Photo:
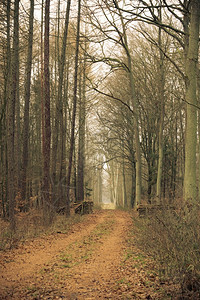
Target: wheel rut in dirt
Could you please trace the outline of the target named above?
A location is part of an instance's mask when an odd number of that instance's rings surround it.
[[[81,223],[74,225],[71,233],[66,235],[60,234],[37,239],[21,248],[13,250],[8,253],[1,254],[1,265],[0,288],[0,294],[3,299],[60,299],[71,299],[72,296],[76,299],[104,299],[102,293],[111,281],[116,268],[120,263],[124,245],[124,241],[131,219],[128,213],[120,211],[100,211],[89,216]]]
[[[109,292],[107,288],[112,282],[112,279],[117,267],[121,262],[123,257],[124,241],[128,229],[128,225],[131,225],[128,221],[127,214],[120,212],[109,212],[108,218],[110,217],[113,222],[111,230],[108,235],[109,236],[103,238],[101,242],[96,244],[95,250],[92,254],[90,258],[83,264],[74,268],[72,272],[72,276],[67,280],[68,285],[71,293],[76,295],[78,299],[93,299],[104,298],[105,292]],[[112,297],[112,295],[108,293],[107,296]]]

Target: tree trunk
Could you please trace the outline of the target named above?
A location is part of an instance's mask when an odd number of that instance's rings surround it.
[[[163,138],[164,118],[164,81],[165,83],[164,74],[164,56],[162,52],[161,28],[159,28],[159,34],[158,41],[160,58],[159,59],[159,68],[158,72],[159,76],[158,82],[159,98],[160,96],[159,102],[160,100],[160,117],[159,128],[158,147],[158,154],[159,152],[158,161],[157,178],[156,191],[157,201],[160,202],[161,200],[161,185],[162,181],[163,163]],[[160,14],[160,20],[161,18],[161,12]]]
[[[128,59],[128,63],[129,73],[130,83],[132,99],[132,103],[134,114],[134,129],[135,139],[136,157],[135,155],[136,161],[136,184],[135,201],[135,205],[139,205],[141,202],[141,192],[142,180],[141,175],[142,177],[141,170],[141,153],[140,144],[139,133],[138,114],[138,105],[135,92],[134,79],[133,80],[132,64],[131,57],[129,52],[127,52]],[[129,51],[128,48],[127,46],[127,50]]]
[[[34,0],[30,0],[30,5],[29,26],[29,32],[28,47],[27,60],[25,78],[25,91],[24,96],[25,100],[24,117],[23,138],[23,148],[22,165],[21,186],[21,195],[22,201],[27,201],[26,196],[27,196],[26,191],[27,193],[27,171],[29,156],[29,151],[28,147],[29,139],[29,118],[30,96],[31,74],[32,61],[32,57],[33,37],[33,28],[34,6]]]
[[[11,74],[11,53],[10,28],[11,6],[11,0],[7,0],[6,7],[6,61],[4,73],[5,78],[4,83],[4,104],[3,102],[1,107],[0,126],[0,132],[1,154],[1,162],[0,167],[1,177],[0,179],[2,183],[1,190],[1,195],[3,212],[3,216],[5,217],[9,215],[9,212],[7,208],[7,200],[8,202],[7,195],[8,190],[7,183],[7,178],[8,172],[7,157],[6,132],[6,121],[7,123],[6,114],[6,109],[8,114],[8,112],[9,96],[10,92]]]
[[[51,200],[50,191],[50,149],[51,135],[50,112],[50,93],[49,58],[49,18],[50,4],[50,0],[46,0],[45,7],[45,24],[44,47],[44,138],[43,161],[43,192],[44,216],[46,222],[51,222],[52,212]]]
[[[62,162],[64,138],[63,131],[63,100],[62,93],[63,89],[64,69],[65,66],[66,54],[67,38],[68,34],[69,16],[70,12],[71,0],[68,0],[67,4],[65,20],[65,23],[63,39],[61,52],[61,56],[59,58],[58,67],[59,71],[58,90],[58,94],[56,104],[55,123],[54,132],[53,130],[52,151],[52,180],[54,187],[53,195],[57,192],[55,191],[56,181],[56,171],[57,159],[58,143],[59,131],[59,127],[60,125],[60,130],[61,150],[61,154],[59,178],[59,188],[61,191],[62,187]],[[60,199],[61,204],[62,203],[62,199]],[[55,201],[57,199],[54,199],[54,203]],[[61,194],[62,196],[62,191]]]
[[[101,204],[102,202],[102,168],[103,167],[99,166],[97,168],[97,194],[98,204]]]
[[[198,110],[198,138],[199,136],[198,151],[199,156],[198,161],[198,199],[200,202],[200,110]],[[200,106],[200,68],[198,67],[197,87],[198,89],[198,106]]]
[[[73,102],[72,122],[71,130],[70,145],[69,155],[68,168],[67,178],[66,185],[67,185],[66,192],[66,213],[68,217],[70,214],[70,184],[71,176],[72,164],[73,154],[75,139],[75,122],[76,118],[77,98],[77,94],[78,64],[79,51],[80,31],[80,26],[81,6],[81,0],[79,0],[78,3],[78,7],[77,26],[76,47],[75,56],[75,66],[74,83]]]
[[[127,58],[128,62],[128,71],[130,87],[132,104],[133,109],[134,113],[133,117],[133,121],[135,140],[135,146],[136,156],[135,154],[136,162],[136,182],[135,201],[135,205],[139,205],[141,202],[141,197],[142,179],[141,167],[142,169],[141,159],[140,138],[139,136],[138,109],[138,104],[135,91],[135,85],[133,75],[132,64],[132,60],[128,44],[127,33],[126,35],[126,30],[122,14],[117,3],[115,1],[115,5],[118,10],[120,17],[122,27],[123,31],[123,35],[121,37],[122,41],[122,45],[126,53]]]
[[[126,208],[128,207],[127,194],[126,181],[126,177],[125,170],[126,170],[125,166],[124,157],[123,158],[122,168],[123,184],[123,207]],[[118,185],[118,182],[117,183]]]
[[[9,210],[9,214],[11,229],[14,230],[15,228],[14,208],[15,202],[15,181],[14,183],[15,175],[15,170],[16,162],[12,159],[15,158],[15,148],[14,150],[15,142],[15,135],[14,137],[15,129],[15,108],[17,93],[18,93],[17,88],[17,75],[19,71],[17,69],[19,66],[18,62],[19,58],[18,59],[19,51],[19,4],[20,0],[15,0],[14,5],[14,25],[13,44],[11,64],[11,92],[8,101],[8,131],[7,148],[8,170],[8,190]]]
[[[42,153],[44,153],[44,141],[45,137],[44,128],[44,58],[43,60],[44,56],[43,41],[43,16],[44,4],[44,0],[42,0],[41,9],[41,35],[40,39],[41,45],[41,50],[40,54],[41,58],[41,114],[42,118],[41,118],[42,136]],[[43,202],[43,199],[42,200]]]
[[[85,112],[86,114],[85,107],[85,103],[86,99],[85,98],[86,78],[85,67],[86,69],[86,58],[84,55],[83,70],[83,80],[82,82],[80,77],[80,84],[79,111],[79,137],[78,152],[78,156],[77,177],[77,201],[80,202],[84,200],[84,177],[85,157]],[[82,92],[81,85],[82,83],[83,85],[83,90]]]
[[[191,200],[196,200],[197,196],[196,173],[196,155],[197,133],[197,111],[195,106],[197,103],[196,87],[197,83],[197,66],[198,58],[199,36],[200,14],[200,4],[199,0],[192,0],[191,3],[191,15],[189,31],[189,42],[187,55],[186,62],[186,114],[186,133],[185,156],[185,165],[184,188],[184,198],[186,201]]]

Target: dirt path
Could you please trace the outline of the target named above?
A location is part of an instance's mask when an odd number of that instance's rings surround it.
[[[108,210],[95,213],[89,216],[81,223],[74,225],[70,234],[58,234],[44,238],[40,238],[20,248],[0,255],[0,299],[87,299],[159,299],[153,297],[153,290],[156,284],[148,285],[144,284],[144,269],[133,266],[133,261],[129,261],[128,233],[132,224],[130,213],[120,211]],[[134,262],[139,255],[135,253]],[[156,278],[152,277],[152,283]]]

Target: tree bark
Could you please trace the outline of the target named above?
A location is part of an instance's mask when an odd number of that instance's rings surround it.
[[[121,22],[123,33],[121,37],[122,41],[122,45],[126,53],[128,64],[128,71],[130,87],[132,104],[133,109],[134,113],[133,117],[133,121],[135,140],[135,144],[136,156],[135,154],[136,162],[136,186],[135,201],[135,205],[139,205],[141,202],[141,196],[142,178],[142,174],[141,167],[142,169],[141,158],[140,139],[139,135],[138,110],[138,104],[135,91],[135,86],[132,67],[132,60],[128,44],[128,41],[124,22],[122,14],[120,9],[116,1],[114,1],[115,6],[118,10]]]
[[[23,148],[22,165],[21,186],[21,195],[22,201],[28,200],[26,199],[27,193],[27,172],[29,156],[29,150],[28,146],[29,140],[29,119],[30,97],[31,75],[32,59],[33,37],[33,28],[34,6],[34,0],[30,0],[30,5],[29,26],[29,32],[28,47],[27,60],[25,78],[25,91],[24,95],[25,101],[24,116],[23,137]]]
[[[191,16],[189,30],[189,42],[187,55],[186,60],[186,114],[186,132],[185,155],[185,165],[184,188],[184,199],[187,201],[192,200],[192,201],[196,200],[197,196],[196,170],[196,155],[197,133],[197,110],[195,106],[197,103],[197,66],[198,60],[199,38],[200,12],[200,4],[199,0],[191,0]]]
[[[3,216],[5,217],[9,215],[9,212],[7,208],[8,200],[7,196],[8,188],[7,183],[8,171],[7,166],[8,168],[7,161],[7,153],[6,137],[7,139],[6,132],[6,124],[7,120],[6,117],[6,113],[8,113],[8,108],[10,92],[11,74],[11,50],[10,29],[11,7],[11,0],[7,0],[6,7],[6,61],[4,73],[5,78],[4,85],[4,104],[3,102],[1,107],[0,126],[0,132],[1,154],[1,163],[0,167],[1,179],[0,179],[2,183],[1,188],[1,196],[2,202]]]
[[[59,133],[59,126],[60,128],[61,151],[60,169],[59,176],[59,189],[62,189],[62,171],[63,151],[64,143],[63,138],[64,140],[63,127],[63,96],[62,98],[63,86],[64,72],[66,56],[66,51],[68,32],[69,18],[70,12],[71,0],[68,0],[67,3],[64,32],[62,44],[61,55],[59,58],[58,66],[59,72],[58,88],[58,92],[56,104],[55,122],[54,131],[53,129],[52,151],[52,181],[54,186],[55,186],[56,178],[56,174],[57,156],[58,141]],[[53,193],[53,197],[56,192],[54,189]],[[62,202],[62,199],[60,199],[60,202]],[[57,199],[54,199],[54,203],[55,201]],[[62,196],[62,191],[61,194]]]
[[[198,110],[198,139],[199,137],[198,146],[198,201],[200,201],[200,110]],[[200,68],[198,67],[197,83],[198,95],[198,104],[200,107]]]
[[[43,15],[44,7],[44,0],[42,0],[41,7],[41,34],[40,38],[41,46],[40,52],[41,66],[41,80],[40,84],[41,92],[41,114],[42,118],[41,118],[42,136],[42,153],[44,153],[44,139],[45,135],[44,130],[44,58],[43,60],[44,56],[43,33],[43,27],[44,19]]]
[[[77,177],[77,201],[80,202],[84,200],[84,177],[85,157],[85,116],[86,112],[85,107],[86,97],[85,93],[86,83],[86,57],[84,54],[83,71],[83,79],[82,81],[80,77],[80,87],[79,108],[79,137],[78,152],[78,156]],[[82,92],[81,85],[83,86],[83,90]]]
[[[13,230],[15,230],[15,219],[14,215],[15,197],[15,181],[14,183],[15,175],[15,168],[16,164],[15,159],[13,163],[13,158],[15,158],[15,108],[17,93],[18,93],[17,88],[17,75],[19,71],[17,69],[19,66],[18,59],[19,51],[19,4],[20,0],[15,0],[14,5],[14,26],[13,41],[13,45],[11,61],[11,91],[10,95],[8,99],[8,126],[7,124],[8,129],[7,148],[8,170],[8,189],[9,211],[9,216],[11,228]]]
[[[44,138],[43,161],[43,192],[44,216],[46,221],[51,223],[51,215],[52,211],[50,191],[50,151],[51,135],[50,112],[50,87],[49,64],[49,20],[50,4],[50,0],[46,0],[45,7],[45,23],[44,46]]]
[[[72,164],[73,154],[75,139],[75,124],[76,118],[77,98],[77,92],[78,72],[78,65],[79,51],[80,31],[80,27],[81,7],[81,0],[79,0],[78,3],[78,7],[77,26],[76,45],[75,58],[75,64],[74,83],[73,102],[72,122],[71,130],[70,143],[69,155],[68,168],[67,178],[66,185],[67,185],[66,190],[66,215],[69,216],[70,214],[70,186],[71,176]]]
[[[157,201],[160,202],[161,200],[161,191],[162,193],[161,186],[162,182],[163,164],[163,138],[164,118],[164,86],[165,82],[164,73],[164,56],[162,50],[162,41],[161,28],[159,28],[159,34],[158,38],[159,52],[160,55],[159,60],[159,66],[158,75],[159,73],[158,86],[159,94],[160,100],[159,98],[160,104],[160,119],[159,126],[158,147],[158,152],[159,154],[158,159],[157,180],[156,187],[156,191]],[[160,20],[161,18],[161,11],[160,13]]]
[[[140,142],[139,133],[138,114],[138,105],[135,92],[135,88],[133,75],[132,66],[132,62],[131,57],[127,46],[128,53],[127,51],[128,61],[129,75],[131,91],[132,99],[132,104],[134,112],[134,121],[133,119],[134,128],[135,142],[136,154],[135,159],[136,157],[136,186],[135,201],[135,205],[139,205],[141,202],[141,188],[142,184],[141,163],[141,155]]]

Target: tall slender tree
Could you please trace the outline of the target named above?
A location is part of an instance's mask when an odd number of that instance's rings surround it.
[[[198,60],[199,38],[200,14],[200,4],[199,0],[192,0],[191,3],[190,19],[189,32],[189,41],[188,48],[186,56],[186,66],[185,70],[186,78],[186,108],[187,112],[186,117],[186,133],[185,156],[185,165],[184,188],[184,197],[186,201],[191,199],[196,201],[197,197],[196,169],[196,155],[197,133],[197,110],[195,106],[197,105],[197,64]]]
[[[66,186],[67,184],[66,193],[66,214],[70,216],[70,185],[72,166],[73,155],[75,140],[75,125],[76,117],[77,101],[77,97],[78,77],[78,67],[79,53],[80,33],[81,10],[81,0],[78,0],[78,5],[77,26],[76,42],[75,59],[75,66],[74,81],[73,102],[72,122],[71,131],[70,142],[69,157],[68,166],[67,177]]]
[[[41,63],[40,70],[41,74],[40,75],[41,78],[40,83],[40,87],[41,93],[40,91],[41,101],[41,114],[42,118],[41,118],[42,136],[42,153],[44,153],[44,139],[45,135],[44,130],[44,46],[43,39],[44,15],[44,0],[42,0],[41,7],[41,29],[40,42],[41,46],[40,53],[40,61],[41,59],[40,65]]]
[[[7,197],[7,156],[6,152],[7,148],[6,142],[7,140],[5,135],[6,129],[6,112],[8,105],[10,89],[11,75],[11,47],[10,32],[11,6],[11,2],[12,1],[8,0],[5,6],[6,14],[6,57],[5,61],[4,78],[5,78],[4,83],[4,88],[3,101],[1,104],[0,127],[0,139],[1,151],[0,156],[1,184],[1,197],[2,201],[3,217],[8,216],[7,203],[8,200]]]
[[[124,33],[120,34],[121,38],[121,42],[126,54],[128,63],[127,62],[130,86],[131,96],[131,100],[134,113],[133,118],[133,122],[135,139],[136,159],[136,188],[135,201],[135,205],[137,205],[141,203],[141,195],[142,179],[142,175],[141,166],[142,168],[141,159],[140,139],[139,134],[139,123],[138,108],[138,104],[135,89],[135,84],[133,74],[132,59],[128,43],[127,32],[126,34],[126,29],[123,17],[117,1],[113,0],[113,2],[118,11],[120,18],[123,32]]]
[[[164,119],[164,87],[165,83],[164,72],[164,56],[162,48],[162,29],[158,28],[159,33],[158,35],[158,39],[159,55],[160,55],[158,63],[159,63],[158,73],[159,75],[158,84],[159,84],[158,88],[159,92],[159,96],[160,106],[159,104],[160,112],[159,128],[158,145],[158,165],[157,178],[156,195],[159,202],[160,202],[161,198],[161,185],[162,181],[163,161],[163,139]],[[159,8],[159,17],[161,23],[162,21],[161,8],[160,10]]]
[[[13,163],[13,158],[15,158],[15,110],[16,98],[18,93],[17,86],[17,76],[19,72],[18,68],[20,63],[18,63],[19,59],[19,4],[20,0],[15,0],[14,5],[14,24],[13,41],[11,61],[11,84],[9,96],[8,101],[8,121],[7,125],[8,129],[7,146],[8,171],[8,191],[9,211],[9,215],[11,227],[14,231],[15,227],[14,207],[15,203],[15,172],[16,162]]]
[[[63,120],[63,91],[64,71],[66,63],[66,52],[68,32],[69,21],[71,2],[71,0],[68,0],[66,9],[65,20],[64,30],[62,43],[61,54],[59,58],[58,65],[59,78],[58,79],[58,92],[56,100],[55,124],[53,131],[52,150],[52,181],[55,187],[56,175],[56,167],[58,160],[58,154],[57,156],[58,148],[58,142],[59,134],[60,132],[61,151],[61,155],[59,175],[59,185],[60,195],[62,199],[62,181],[63,163],[63,158],[64,138],[63,125],[64,127]],[[57,191],[53,191],[53,196],[56,192]],[[63,202],[61,198],[61,203]]]
[[[79,107],[79,134],[78,153],[78,157],[77,176],[77,201],[80,202],[84,200],[84,186],[85,156],[85,133],[86,119],[85,121],[86,115],[86,53],[84,53],[83,65],[82,70],[82,81],[80,77],[80,86],[82,85],[82,90],[80,87]]]
[[[27,171],[29,156],[29,150],[28,146],[29,140],[29,119],[30,101],[30,97],[31,75],[32,59],[33,37],[33,29],[34,7],[34,0],[30,0],[30,4],[29,25],[29,32],[28,45],[27,60],[26,64],[25,81],[25,86],[24,97],[25,101],[24,116],[23,137],[23,149],[22,164],[21,185],[21,197],[23,201],[26,200],[27,182]]]
[[[44,45],[44,138],[43,161],[43,194],[44,216],[47,222],[51,222],[51,218],[52,208],[51,204],[50,185],[50,154],[51,134],[50,111],[50,85],[49,62],[49,34],[50,12],[50,0],[46,0],[45,5],[45,22]]]

